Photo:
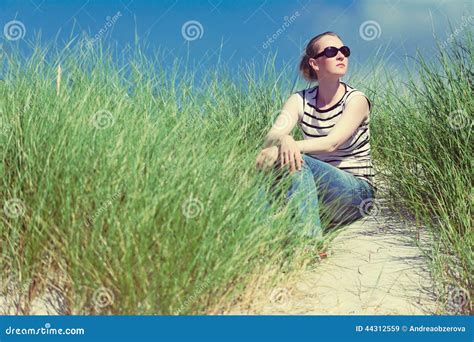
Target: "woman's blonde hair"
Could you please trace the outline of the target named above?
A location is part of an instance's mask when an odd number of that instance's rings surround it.
[[[328,35],[334,36],[342,40],[337,34],[331,31],[327,31],[313,37],[308,43],[305,49],[305,52],[301,59],[299,67],[300,72],[305,79],[309,81],[317,81],[317,75],[315,70],[311,67],[309,63],[309,59],[316,55],[319,47],[318,42],[323,36]]]

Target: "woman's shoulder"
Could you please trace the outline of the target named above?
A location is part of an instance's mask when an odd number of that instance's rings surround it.
[[[316,85],[317,86],[306,87],[308,88],[303,88],[294,92],[293,94],[297,94],[303,97],[305,97],[311,94],[314,94],[318,86]]]
[[[303,88],[293,92],[291,96],[294,96],[298,98],[300,102],[310,101],[313,96],[314,98],[315,92],[316,94],[317,84],[316,86],[306,87],[308,88]]]
[[[372,105],[370,100],[369,98],[364,91],[361,90],[356,87],[350,85],[346,83],[345,82],[346,88],[346,92],[344,98],[344,105],[351,99],[357,96],[361,96],[365,97],[368,103],[369,107],[369,112],[370,110]]]
[[[311,102],[311,96],[314,96],[317,86],[316,86],[305,88],[292,92],[288,100],[291,103],[296,103],[296,105],[298,109],[298,121],[301,121],[305,111],[306,105],[306,103]]]

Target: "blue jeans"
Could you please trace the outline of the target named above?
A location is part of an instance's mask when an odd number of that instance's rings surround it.
[[[322,235],[322,218],[328,226],[344,225],[355,221],[366,215],[364,204],[375,198],[374,190],[368,182],[336,167],[308,155],[302,154],[304,161],[301,170],[295,171],[289,175],[290,179],[289,187],[286,191],[285,202],[290,208],[296,217],[296,229],[303,229],[303,235],[313,237]],[[273,165],[279,176],[274,183],[272,191],[279,186],[284,173],[289,174],[289,165],[279,170],[279,160]],[[257,194],[264,202],[264,210],[270,213],[270,205],[268,199],[267,192],[263,187],[258,190]]]

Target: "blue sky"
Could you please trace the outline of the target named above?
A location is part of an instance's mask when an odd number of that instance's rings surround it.
[[[297,63],[307,41],[316,34],[329,30],[337,32],[352,49],[351,62],[364,66],[371,59],[383,59],[389,64],[400,66],[405,55],[413,55],[418,47],[428,56],[434,47],[433,31],[443,40],[448,36],[448,18],[454,28],[474,24],[473,15],[474,2],[461,0],[381,0],[377,1],[361,0],[322,1],[300,0],[291,1],[275,0],[238,1],[220,0],[187,1],[183,0],[148,1],[142,0],[87,0],[83,1],[31,0],[16,1],[0,0],[0,23],[3,29],[0,44],[5,43],[6,26],[14,20],[24,25],[21,39],[14,43],[27,46],[40,31],[43,42],[57,38],[59,42],[68,41],[71,36],[86,32],[92,37],[98,37],[103,43],[116,42],[122,47],[133,43],[135,34],[152,49],[159,49],[170,59],[188,54],[200,69],[211,69],[219,59],[232,67],[241,62],[260,61],[268,53],[277,52],[277,67],[287,63],[296,70]]]

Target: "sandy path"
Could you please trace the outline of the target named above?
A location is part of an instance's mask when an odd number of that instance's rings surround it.
[[[440,313],[440,308],[436,300],[434,284],[429,269],[429,262],[422,250],[429,251],[432,239],[427,229],[417,229],[411,225],[395,219],[396,215],[388,210],[382,198],[375,201],[375,209],[371,215],[344,227],[330,243],[327,257],[315,261],[313,269],[304,271],[291,281],[279,284],[269,293],[263,295],[244,308],[236,306],[225,314],[294,314],[317,315],[370,315],[374,314],[387,315],[418,315]]]

